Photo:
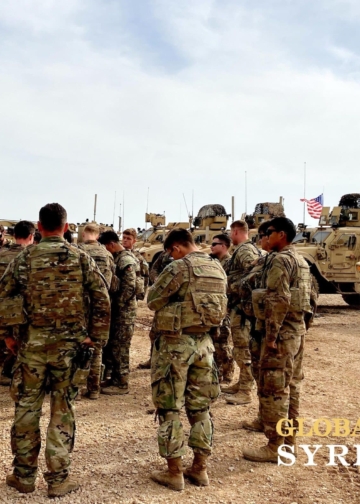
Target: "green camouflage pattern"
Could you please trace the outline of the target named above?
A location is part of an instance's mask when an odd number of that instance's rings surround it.
[[[249,238],[237,247],[230,259],[226,264],[228,279],[228,292],[230,304],[234,306],[240,304],[239,282],[251,270],[258,259],[261,255],[261,253]]]
[[[169,337],[163,334],[157,339],[153,350],[151,368],[151,378],[153,402],[158,411],[160,423],[158,434],[159,453],[164,458],[176,458],[185,454],[185,447],[183,426],[178,415],[180,411],[184,406],[191,425],[188,443],[193,450],[206,454],[210,454],[212,449],[213,427],[209,413],[210,404],[219,396],[220,391],[216,366],[213,359],[214,347],[210,336],[206,334],[196,336],[183,334],[179,337]],[[175,418],[167,419],[167,412],[174,414]]]
[[[144,291],[143,297],[142,298],[138,297],[138,299],[144,299],[149,285],[149,266],[147,262],[140,252],[137,250],[132,250],[132,252],[139,262],[140,266],[140,274],[143,279]]]
[[[51,399],[50,421],[47,433],[46,452],[47,472],[44,477],[49,484],[61,483],[67,476],[70,463],[69,454],[73,447],[75,427],[73,402],[78,390],[70,383],[74,371],[73,364],[80,343],[88,336],[98,345],[104,344],[108,338],[110,314],[110,300],[102,275],[89,255],[77,248],[72,247],[59,237],[44,238],[37,246],[29,246],[15,258],[0,281],[0,298],[7,298],[22,294],[27,315],[27,322],[19,334],[19,353],[15,364],[11,390],[12,397],[15,402],[15,418],[11,434],[11,441],[14,458],[14,472],[24,484],[32,484],[36,476],[38,455],[40,448],[39,420],[47,382],[50,383]],[[90,302],[90,317],[86,319],[87,309],[86,300]],[[49,314],[55,315],[52,320]]]
[[[200,252],[192,252],[182,259],[174,261],[165,268],[149,291],[148,298],[148,307],[155,311],[155,322],[159,312],[168,306],[180,306],[180,326],[182,330],[170,335],[164,332],[155,340],[151,362],[151,377],[153,401],[158,411],[160,426],[158,432],[159,454],[166,458],[177,458],[185,453],[183,426],[178,415],[184,405],[191,427],[188,444],[195,451],[209,455],[212,449],[213,427],[209,412],[211,402],[217,398],[220,393],[217,370],[214,360],[214,346],[206,325],[198,325],[198,312],[194,314],[197,303],[202,304],[201,316],[204,322],[211,320],[214,312],[222,312],[222,319],[227,311],[222,302],[226,289],[226,276],[219,262]],[[209,294],[214,293],[213,303],[201,303],[200,294],[205,287],[208,289],[203,299],[209,300]],[[213,309],[217,300],[219,305]],[[200,296],[193,301],[194,295]],[[208,306],[209,313],[204,312]]]
[[[14,243],[13,243],[9,246],[0,248],[0,279],[3,275],[7,267],[14,258],[22,251],[23,247],[22,245]]]
[[[89,240],[79,244],[78,248],[88,253],[93,259],[97,265],[105,280],[109,291],[113,283],[113,277],[115,274],[115,267],[113,257],[111,253],[107,251],[106,247],[95,240]]]
[[[297,255],[294,245],[289,245],[280,252],[274,254],[271,261],[265,266],[262,281],[266,289],[265,304],[265,322],[263,326],[263,338],[261,352],[259,389],[260,411],[265,428],[265,433],[269,440],[276,440],[278,436],[276,432],[276,423],[283,418],[290,418],[294,419],[299,416],[300,383],[303,378],[302,363],[303,359],[305,328],[303,307],[308,306],[308,299],[302,299],[296,304],[298,312],[292,304],[291,288],[299,288],[299,263],[303,260]],[[311,289],[309,275],[303,275],[302,282],[308,281],[308,286],[300,287],[300,292],[307,297]],[[277,349],[269,348],[266,343],[276,341]],[[303,262],[301,270],[306,271],[306,266]]]
[[[173,261],[173,259],[169,254],[168,252],[164,251],[163,250],[151,267],[149,274],[149,277],[152,284],[156,281],[158,277],[166,267],[167,266]]]
[[[121,377],[129,375],[130,369],[130,350],[131,342],[134,330],[134,324],[124,324],[123,319],[119,317],[120,318],[113,318],[112,321],[108,345],[104,349],[103,363],[104,362],[106,371],[111,370],[111,377],[112,385],[117,386],[121,386]]]
[[[150,289],[148,295],[148,305],[150,309],[156,311],[155,318],[155,325],[158,330],[176,332],[189,327],[216,327],[220,325],[226,314],[227,299],[226,294],[226,275],[219,262],[200,252],[192,252],[182,259],[175,261],[168,265],[158,278],[156,282]]]

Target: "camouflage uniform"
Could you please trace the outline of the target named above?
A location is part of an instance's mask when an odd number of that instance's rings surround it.
[[[12,328],[6,328],[0,329],[0,367],[9,368],[11,369],[13,362],[14,358],[12,354],[7,350],[4,339],[8,336],[14,335],[14,338],[18,333],[18,327],[13,326]],[[20,253],[23,248],[20,244],[13,243],[8,246],[0,248],[0,280],[4,273],[6,269],[12,260]]]
[[[166,251],[163,251],[158,257],[151,267],[149,274],[149,279],[153,285],[157,279],[162,272],[168,265],[172,263],[173,259]],[[158,335],[155,329],[154,324],[154,320],[151,329],[149,333],[150,343],[151,341],[150,357],[151,357],[153,345]]]
[[[11,444],[14,457],[14,474],[23,485],[33,485],[37,471],[37,461],[41,442],[39,424],[46,383],[50,383],[51,395],[50,421],[48,426],[45,452],[48,471],[44,476],[49,485],[61,484],[67,477],[70,461],[69,453],[73,450],[75,426],[73,401],[78,389],[71,384],[73,362],[81,342],[88,336],[95,342],[105,342],[108,336],[110,303],[108,294],[100,272],[91,258],[83,252],[72,247],[59,237],[44,238],[38,245],[28,247],[13,261],[0,281],[0,296],[3,301],[11,300],[16,293],[22,295],[27,316],[27,321],[18,344],[19,348],[11,388],[11,395],[15,403],[15,418],[11,433]],[[86,297],[91,301],[91,317],[86,330]]]
[[[264,432],[270,442],[276,442],[279,436],[276,432],[276,425],[279,420],[285,418],[293,419],[296,428],[296,419],[299,415],[299,407],[300,385],[303,378],[302,364],[304,348],[305,325],[304,320],[304,311],[310,311],[310,275],[308,266],[303,257],[298,255],[294,246],[289,244],[281,252],[272,255],[271,260],[265,264],[262,282],[266,288],[263,338],[261,350],[259,393],[261,417],[264,425]],[[299,273],[303,274],[305,290],[297,289]],[[271,349],[266,346],[266,342],[274,342],[278,345],[276,349]],[[298,297],[294,302],[291,288]]]
[[[210,404],[219,396],[219,386],[216,366],[213,358],[214,348],[210,332],[212,326],[218,326],[226,313],[226,275],[218,262],[200,252],[193,252],[167,266],[149,291],[148,298],[148,307],[155,311],[155,328],[161,334],[156,340],[153,351],[151,366],[151,377],[153,401],[158,412],[160,424],[158,432],[159,451],[161,456],[170,459],[178,458],[185,453],[183,428],[179,415],[184,404],[191,428],[188,444],[196,452],[210,455],[212,447],[213,426],[209,413]]]
[[[78,247],[88,253],[93,258],[96,263],[106,282],[108,290],[113,291],[116,280],[114,259],[112,255],[105,247],[95,240],[88,240],[79,244]],[[94,349],[91,361],[90,372],[88,377],[87,386],[88,391],[96,393],[100,391],[102,359],[102,346],[99,344],[94,344]]]
[[[111,380],[113,385],[120,387],[122,384],[122,378],[127,377],[129,372],[130,345],[133,334],[137,308],[136,293],[136,277],[139,266],[137,260],[131,252],[125,250],[114,254],[114,260],[116,268],[116,275],[119,280],[119,290],[112,294],[112,309],[110,335],[108,344],[104,349],[104,360],[107,372],[111,369]]]
[[[144,296],[142,299],[144,299],[146,295],[149,284],[149,266],[147,262],[140,252],[137,250],[133,250],[130,252],[132,252],[139,262],[140,266],[140,274],[144,281]],[[138,299],[141,299],[141,298],[138,297]]]
[[[239,390],[246,391],[251,391],[253,384],[253,378],[251,370],[251,359],[249,346],[250,340],[250,333],[251,327],[250,322],[241,316],[240,303],[237,287],[241,278],[247,274],[252,267],[255,261],[259,258],[260,254],[259,250],[254,246],[251,240],[247,240],[239,245],[235,250],[231,258],[227,264],[229,301],[230,315],[230,324],[233,343],[233,356],[240,369]]]
[[[214,358],[219,371],[219,380],[225,379],[227,381],[231,381],[235,368],[234,359],[232,353],[231,340],[230,315],[227,313],[221,325],[213,336],[213,339],[215,350]],[[231,257],[228,252],[220,261],[220,263],[226,272],[226,265]]]

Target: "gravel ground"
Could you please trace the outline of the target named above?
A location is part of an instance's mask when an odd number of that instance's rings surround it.
[[[101,396],[98,401],[83,400],[76,403],[77,417],[77,434],[75,450],[72,456],[72,472],[82,483],[81,490],[62,498],[60,502],[93,504],[108,503],[171,503],[311,504],[360,503],[360,476],[355,467],[328,467],[328,450],[323,445],[315,457],[316,466],[306,467],[307,456],[302,450],[295,465],[288,467],[248,462],[242,458],[242,446],[259,446],[264,443],[264,435],[240,429],[242,421],[256,416],[257,402],[255,392],[253,403],[245,406],[229,406],[221,396],[213,407],[215,430],[214,451],[209,463],[210,487],[198,488],[187,483],[185,491],[177,493],[159,486],[149,479],[149,472],[164,467],[164,461],[158,456],[154,415],[148,412],[152,409],[149,370],[137,370],[138,363],[146,359],[149,351],[148,333],[152,315],[141,302],[131,353],[131,368],[130,395],[115,397]],[[354,426],[359,416],[359,401],[360,313],[347,306],[339,296],[321,296],[318,316],[307,337],[301,416],[306,419],[305,425],[309,428],[316,418],[348,418]],[[5,387],[0,387],[0,414],[2,434],[0,480],[0,503],[48,503],[45,483],[41,475],[46,466],[42,450],[39,460],[40,468],[36,491],[29,495],[22,495],[5,485],[5,475],[11,471],[11,457],[9,435],[13,414],[13,405]],[[355,460],[353,445],[360,442],[358,437],[325,437],[313,436],[298,439],[303,444],[346,444],[350,449],[349,463]],[[41,419],[42,434],[44,435],[49,415],[49,402],[47,397],[44,406],[44,415]],[[190,460],[192,453],[188,453],[185,463]],[[186,429],[189,425],[184,417]]]

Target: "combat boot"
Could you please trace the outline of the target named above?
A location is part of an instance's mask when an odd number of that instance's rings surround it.
[[[124,395],[129,393],[128,383],[129,381],[129,375],[125,375],[120,377],[120,385],[118,386],[114,386],[114,385],[107,387],[105,387],[101,389],[101,393],[107,395]]]
[[[262,422],[260,417],[258,417],[252,421],[249,422],[245,421],[242,424],[242,428],[243,428],[247,430],[258,432],[264,432],[264,427],[263,422]]]
[[[225,399],[228,404],[239,405],[244,405],[252,402],[252,395],[250,391],[241,390],[232,396],[225,397]]]
[[[69,477],[67,477],[62,483],[54,485],[49,484],[48,489],[48,497],[52,498],[59,497],[76,490],[80,487],[80,484],[75,480]]]
[[[284,439],[284,444],[292,448],[292,446],[294,451],[286,448],[285,447],[286,451],[293,453],[297,458],[298,453],[298,449],[296,436],[295,432],[294,434],[286,436]]]
[[[6,484],[11,487],[16,489],[18,492],[23,493],[30,493],[34,492],[35,488],[35,484],[27,484],[21,483],[19,479],[13,474],[10,474],[6,476]]]
[[[172,490],[179,491],[183,490],[185,486],[184,481],[184,477],[182,467],[182,462],[181,457],[171,459],[167,459],[168,471],[156,471],[151,474],[150,478],[157,483],[161,485],[166,486],[172,489]]]
[[[3,386],[10,386],[11,382],[11,379],[6,376],[5,376],[1,374],[0,377],[0,385]]]
[[[149,358],[148,360],[139,364],[138,367],[140,369],[151,369],[151,359]]]
[[[278,453],[277,451],[279,446],[283,444],[283,438],[279,438],[275,441],[271,441],[266,445],[259,448],[247,448],[243,449],[243,456],[245,459],[257,462],[269,462],[278,463]]]
[[[91,391],[85,390],[83,392],[82,390],[81,396],[88,399],[92,400],[96,400],[99,399],[100,395],[100,390]]]
[[[208,455],[203,454],[195,452],[194,454],[194,458],[192,466],[184,470],[184,477],[189,479],[191,483],[195,484],[197,486],[209,486],[209,480],[206,469],[208,468],[206,462]]]
[[[224,386],[220,385],[221,390],[223,393],[230,394],[235,394],[239,392],[240,388],[240,378],[237,382],[230,386]]]

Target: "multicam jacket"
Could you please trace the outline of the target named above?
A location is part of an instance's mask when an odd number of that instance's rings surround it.
[[[119,280],[119,287],[118,291],[112,294],[112,304],[113,316],[120,319],[125,324],[133,324],[135,320],[137,307],[136,292],[136,274],[138,266],[138,261],[130,251],[123,250],[114,254],[113,253],[116,270],[116,275]]]
[[[107,290],[101,274],[94,261],[84,252],[70,245],[60,237],[54,236],[42,239],[38,245],[30,245],[19,254],[10,265],[0,281],[0,298],[4,304],[18,295],[22,296],[23,304],[27,319],[22,336],[27,344],[38,347],[66,342],[81,342],[87,335],[95,342],[105,343],[108,338],[110,319],[110,302]],[[91,304],[90,317],[87,325],[86,320],[87,309],[86,302],[88,298]]]

